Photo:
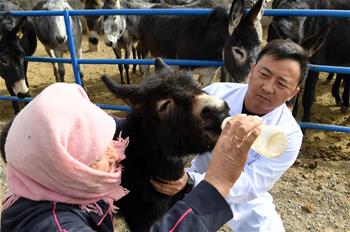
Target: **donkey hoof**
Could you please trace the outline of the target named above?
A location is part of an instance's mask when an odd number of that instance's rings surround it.
[[[336,100],[336,106],[342,106],[343,103],[342,100]]]
[[[341,106],[340,113],[342,114],[346,114],[348,110],[349,107],[347,106]]]

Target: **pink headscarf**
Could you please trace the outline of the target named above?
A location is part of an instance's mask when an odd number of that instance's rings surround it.
[[[46,88],[27,105],[15,118],[6,138],[5,149],[7,161],[7,180],[9,193],[2,209],[9,207],[19,196],[36,201],[51,201],[72,204],[86,205],[93,204],[102,199],[112,206],[113,202],[126,195],[128,191],[120,186],[121,180],[121,168],[109,173],[93,169],[88,166],[100,158],[112,141],[116,126],[114,120],[102,110],[91,102],[83,89],[78,84],[56,83]],[[124,151],[128,143],[128,139],[119,138],[116,144],[119,162],[125,158]]]

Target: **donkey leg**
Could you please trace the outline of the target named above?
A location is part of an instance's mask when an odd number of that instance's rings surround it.
[[[60,82],[64,82],[65,71],[64,64],[62,63],[58,63],[58,71]],[[63,55],[64,51],[59,50],[55,49],[57,50],[54,50],[54,52],[56,56],[56,57],[61,58],[63,58]]]
[[[329,73],[327,78],[325,82],[323,83],[327,85],[328,84],[331,82],[335,74],[336,73]]]
[[[141,57],[143,59],[150,58],[151,56],[150,52],[149,51],[142,43],[142,41],[138,41],[140,42],[137,45],[137,50],[139,53],[139,57]],[[141,73],[142,77],[144,77],[144,75],[149,68],[149,65],[139,65],[139,69]]]
[[[138,57],[137,56],[137,52],[135,47],[133,45],[132,47],[132,51],[133,59],[137,59]],[[136,73],[136,70],[137,66],[138,65],[134,64],[132,69],[132,73]]]
[[[127,45],[125,48],[125,57],[126,59],[130,59],[131,54],[132,50],[132,45],[130,44],[131,45]],[[127,84],[130,84],[129,69],[129,64],[125,64],[124,66],[126,74]]]
[[[319,73],[320,72],[313,72],[309,71],[308,76],[306,79],[305,84],[305,88],[303,96],[303,106],[304,110],[303,121],[308,122],[310,121],[311,115],[311,108],[314,101],[315,96],[315,89],[317,84]]]
[[[291,106],[292,103],[293,105],[292,110],[292,114],[295,118],[297,116],[298,112],[298,107],[299,93],[298,95],[294,97],[294,101],[293,99],[290,100],[295,102],[291,103],[289,103],[287,104]]]
[[[119,74],[120,74],[121,84],[124,84],[123,73],[123,66],[122,64],[118,64]],[[115,47],[114,49],[113,47],[113,50],[117,59],[121,59],[121,49],[119,47]]]
[[[137,59],[142,59],[142,56],[138,46],[138,44],[136,44],[135,47],[136,51]],[[139,68],[140,66],[138,64]],[[137,65],[135,65],[136,66],[137,68]]]
[[[142,76],[149,71],[150,65],[147,65],[146,64],[138,66],[140,67],[140,71],[142,75]],[[149,53],[143,57],[145,58],[143,59],[149,59],[151,58],[151,54]]]
[[[60,82],[60,77],[58,71],[58,63],[52,63],[53,69],[54,74],[56,82]],[[53,50],[45,47],[45,49],[48,54],[51,58],[56,58],[56,56]]]
[[[336,103],[337,106],[341,106],[342,104],[342,100],[339,93],[341,82],[342,78],[340,74],[339,73],[336,77],[336,79],[332,87],[332,95],[335,99]]]
[[[341,109],[341,113],[346,114],[348,110],[349,106],[349,100],[350,82],[350,75],[348,74],[343,74],[341,75],[343,80],[344,86],[344,90],[342,95],[343,103]]]
[[[20,110],[19,105],[17,101],[12,101],[12,105],[14,112],[14,114],[18,114],[18,113]],[[16,96],[16,95],[13,90],[11,85],[8,84],[10,83],[5,82],[6,86],[7,89],[11,96]]]

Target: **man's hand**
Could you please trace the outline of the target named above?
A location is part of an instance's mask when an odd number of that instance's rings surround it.
[[[220,136],[212,153],[212,157],[210,162],[204,179],[212,185],[225,197],[228,195],[230,189],[238,178],[242,171],[247,160],[248,151],[255,140],[260,133],[261,129],[261,119],[256,116],[249,116],[242,114],[233,117],[228,121]]]
[[[186,185],[188,180],[188,176],[186,172],[184,172],[181,178],[177,180],[173,181],[168,181],[158,178],[152,178],[150,182],[151,182],[152,186],[159,192],[169,196],[172,196],[176,194],[185,188]]]

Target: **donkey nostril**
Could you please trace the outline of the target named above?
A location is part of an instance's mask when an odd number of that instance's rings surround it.
[[[209,107],[204,107],[201,112],[201,116],[202,118],[206,118],[210,117],[210,116],[212,113],[212,109]]]
[[[98,39],[96,38],[92,38],[94,37],[90,38],[89,37],[89,42],[90,42],[95,45],[99,44],[98,43]]]
[[[57,42],[60,44],[62,44],[65,40],[65,38],[63,37],[57,36],[55,37]]]
[[[22,99],[26,97],[27,97],[31,96],[29,95],[29,91],[26,93],[18,93],[17,96],[18,98]]]
[[[108,47],[112,46],[113,43],[110,41],[105,41],[106,46],[110,46]]]

